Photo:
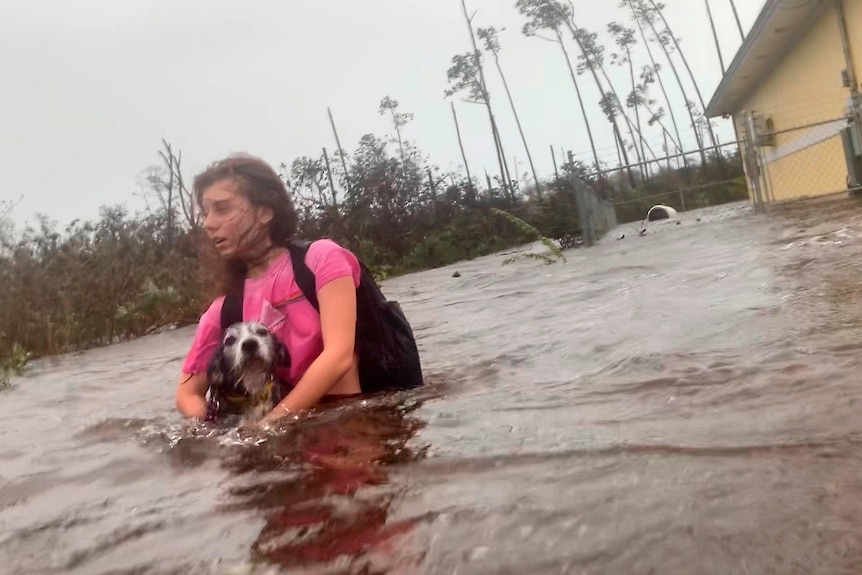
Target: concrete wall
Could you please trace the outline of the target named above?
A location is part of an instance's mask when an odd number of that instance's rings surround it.
[[[776,135],[774,145],[761,148],[765,169],[761,175],[761,181],[767,201],[778,201],[837,192],[845,189],[847,173],[839,131],[846,123],[839,121],[813,127],[803,127],[811,124],[840,118],[848,107],[849,90],[842,85],[841,71],[846,67],[835,9],[826,10],[773,71],[748,98],[734,118],[740,134],[745,131],[745,113],[752,110],[762,117],[771,119],[771,128],[777,132],[790,131]],[[858,66],[862,63],[862,0],[845,0],[848,27],[858,75],[862,72]]]

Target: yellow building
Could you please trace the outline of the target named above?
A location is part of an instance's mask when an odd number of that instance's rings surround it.
[[[844,191],[862,180],[862,168],[857,175],[853,160],[861,160],[855,151],[859,148],[849,119],[860,106],[854,106],[854,85],[858,86],[860,69],[853,62],[862,63],[862,0],[768,0],[706,109],[706,117],[731,117],[739,139],[746,143],[742,147],[751,201],[771,203]]]

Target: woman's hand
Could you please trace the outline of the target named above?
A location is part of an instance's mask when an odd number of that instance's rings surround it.
[[[270,422],[313,406],[344,379],[354,365],[355,334],[357,317],[356,304],[356,289],[351,276],[345,276],[333,280],[322,287],[318,292],[322,335],[324,348],[289,394],[265,417],[265,421]],[[342,390],[340,385],[338,393],[360,393],[357,377],[354,385],[346,385],[351,388]]]
[[[206,418],[207,414],[207,405],[206,394],[208,387],[206,373],[201,372],[193,375],[185,374],[181,374],[176,387],[175,396],[175,401],[176,407],[186,418],[196,418],[202,420]]]

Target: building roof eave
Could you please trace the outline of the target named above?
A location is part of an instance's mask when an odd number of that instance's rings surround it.
[[[784,58],[788,51],[810,28],[826,8],[831,4],[831,0],[799,0],[790,4],[785,0],[767,0],[750,32],[746,37],[706,108],[705,115],[709,118],[730,115],[736,111],[740,101],[747,97],[765,78],[772,69]]]

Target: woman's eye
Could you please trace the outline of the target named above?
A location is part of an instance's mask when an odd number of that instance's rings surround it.
[[[201,212],[204,218],[208,217],[212,212],[212,214],[223,215],[229,212],[231,208],[230,202],[216,202],[211,204],[204,208],[202,206]]]
[[[213,205],[211,209],[214,212],[218,214],[224,214],[229,212],[231,207],[230,203],[222,203],[220,202]]]
[[[229,347],[235,344],[237,339],[235,336],[229,336],[224,340],[224,345]]]

